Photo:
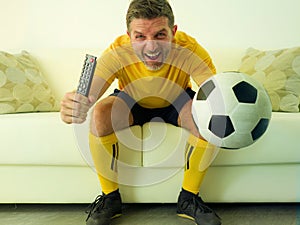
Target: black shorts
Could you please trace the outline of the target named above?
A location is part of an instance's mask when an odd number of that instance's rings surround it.
[[[191,88],[186,88],[185,92],[181,93],[175,101],[170,105],[166,107],[160,108],[154,108],[154,109],[142,107],[130,96],[126,93],[117,89],[115,89],[113,94],[109,96],[115,96],[120,98],[124,100],[128,106],[131,111],[134,120],[133,125],[139,125],[141,126],[146,123],[152,121],[160,122],[164,122],[178,126],[178,119],[179,113],[184,105],[190,100],[194,97],[195,93]]]

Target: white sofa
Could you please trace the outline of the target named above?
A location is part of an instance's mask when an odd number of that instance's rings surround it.
[[[0,115],[0,134],[1,138],[0,151],[0,178],[1,182],[0,203],[90,203],[101,191],[97,177],[91,165],[87,139],[88,123],[80,125],[66,125],[60,119],[59,112],[47,112],[45,113],[29,113]],[[300,113],[285,113],[273,112],[270,125],[265,135],[254,144],[241,150],[221,150],[209,170],[200,191],[201,196],[208,202],[300,202],[300,158],[299,147]],[[137,137],[134,142],[129,142],[135,149],[130,149],[125,143],[121,144],[120,158],[124,163],[119,164],[120,180],[122,184],[120,188],[124,202],[176,202],[178,193],[180,191],[183,173],[183,153],[187,132],[180,128],[161,123],[149,123],[141,127],[136,126],[125,130],[119,133],[123,140],[134,140],[127,135],[133,134]],[[85,53],[100,55],[101,49],[27,49],[38,60],[49,84],[59,100],[65,92],[76,88]],[[238,67],[244,49],[209,49],[219,71],[234,70]]]

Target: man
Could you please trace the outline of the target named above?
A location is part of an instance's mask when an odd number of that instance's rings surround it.
[[[95,202],[91,204],[87,221],[87,225],[105,225],[110,224],[111,219],[121,215],[121,200],[117,175],[117,171],[111,163],[112,156],[117,159],[118,151],[118,138],[115,132],[133,125],[142,125],[158,117],[171,124],[185,128],[191,133],[187,142],[186,153],[186,160],[189,165],[185,167],[182,189],[178,197],[177,212],[180,216],[192,219],[199,225],[221,225],[220,219],[211,209],[207,207],[198,195],[201,183],[211,160],[210,155],[213,148],[201,137],[192,118],[191,109],[192,99],[195,93],[191,89],[190,76],[199,85],[209,77],[215,73],[215,68],[209,55],[194,39],[183,32],[177,31],[172,10],[167,0],[133,0],[130,4],[126,15],[127,27],[127,34],[118,37],[97,61],[97,65],[89,97],[82,96],[74,92],[66,93],[61,103],[61,119],[67,123],[81,123],[85,121],[89,108],[96,102],[92,115],[89,139],[91,152],[100,182],[103,194],[96,198]],[[112,83],[114,79],[118,79],[119,89],[109,96],[97,101]]]

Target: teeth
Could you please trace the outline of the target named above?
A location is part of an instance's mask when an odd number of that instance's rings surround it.
[[[145,54],[147,57],[154,58],[158,56],[159,56],[160,52],[156,52],[158,53],[147,53]]]

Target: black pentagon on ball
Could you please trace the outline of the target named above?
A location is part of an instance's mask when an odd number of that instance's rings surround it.
[[[208,97],[214,89],[215,87],[214,81],[210,80],[205,83],[199,88],[197,96],[197,100],[207,100]]]
[[[208,129],[219,138],[224,138],[228,136],[234,132],[235,130],[231,120],[229,116],[223,115],[212,115],[212,117],[211,117]]]
[[[246,103],[253,104],[256,102],[257,96],[257,89],[247,82],[245,81],[241,81],[232,88],[234,92],[236,97],[240,103]]]
[[[261,119],[260,120],[252,131],[251,133],[252,137],[253,140],[255,141],[262,136],[265,132],[267,128],[269,123],[269,119],[268,119],[263,118]]]

